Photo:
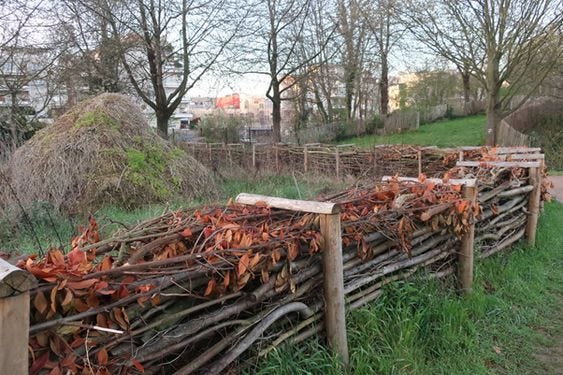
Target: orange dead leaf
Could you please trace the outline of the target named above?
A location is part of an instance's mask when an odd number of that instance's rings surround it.
[[[207,285],[207,287],[204,293],[204,296],[209,296],[215,290],[216,286],[217,283],[216,283],[215,279],[210,279]]]
[[[246,252],[240,259],[238,265],[237,275],[240,276],[246,272],[248,270],[250,262],[250,256],[251,252]]]
[[[107,365],[108,361],[108,354],[106,349],[104,348],[103,348],[97,353],[97,357],[98,363],[99,365],[103,366]]]

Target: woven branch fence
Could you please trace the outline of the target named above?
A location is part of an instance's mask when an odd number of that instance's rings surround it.
[[[258,173],[267,174],[290,174],[295,171],[311,175],[342,177],[350,176],[359,177],[380,178],[387,175],[416,176],[423,172],[428,177],[441,177],[445,171],[455,166],[458,160],[480,160],[488,155],[492,149],[481,147],[438,148],[434,146],[427,147],[408,145],[377,145],[371,148],[359,148],[353,144],[339,145],[328,145],[313,143],[302,146],[283,144],[232,144],[210,143],[178,143],[178,145],[200,162],[213,171],[226,175],[249,175]],[[507,155],[518,152],[518,148],[501,148],[494,149],[501,159],[506,159]],[[540,148],[526,148],[527,152],[539,152]]]
[[[443,179],[386,177],[374,184],[350,189],[318,201],[299,201],[241,193],[233,205],[172,212],[119,231],[110,238],[100,239],[94,219],[72,242],[72,249],[67,255],[54,248],[43,258],[29,257],[14,266],[0,260],[0,345],[0,374],[96,373],[100,374],[129,373],[219,374],[246,363],[245,359],[262,357],[280,345],[295,345],[316,334],[326,336],[328,345],[348,364],[345,309],[356,309],[377,298],[385,284],[407,278],[420,269],[426,269],[430,278],[456,273],[460,292],[471,293],[474,257],[483,258],[499,252],[525,236],[533,246],[542,194],[543,155],[532,149],[460,150],[450,169],[442,162]],[[288,150],[284,160],[300,159]],[[471,152],[479,152],[481,157],[467,160]],[[417,170],[420,159],[413,159]]]

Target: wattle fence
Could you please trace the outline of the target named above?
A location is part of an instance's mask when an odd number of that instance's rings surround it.
[[[542,197],[543,154],[533,148],[464,148],[443,150],[413,147],[373,149],[347,163],[342,147],[323,149],[321,144],[300,149],[277,149],[279,169],[287,168],[286,161],[305,171],[324,171],[327,163],[342,162],[342,171],[363,175],[362,166],[387,175],[388,168],[439,176],[441,178],[409,177],[385,177],[368,186],[352,188],[318,201],[300,201],[246,194],[239,195],[234,205],[168,213],[101,240],[93,222],[73,243],[73,251],[66,255],[54,250],[43,259],[25,259],[16,268],[0,259],[0,370],[0,374],[47,373],[55,368],[62,374],[85,366],[95,373],[126,373],[222,374],[242,356],[262,357],[281,345],[295,345],[316,334],[323,335],[345,365],[348,361],[345,309],[356,309],[379,297],[385,284],[410,277],[418,270],[425,269],[429,278],[456,274],[460,293],[471,293],[474,258],[484,258],[499,252],[524,237],[533,247]],[[255,170],[261,153],[250,152],[250,164],[239,147],[223,148],[225,169],[232,163]],[[213,149],[202,148],[202,152],[214,160]],[[368,159],[380,155],[384,160]]]

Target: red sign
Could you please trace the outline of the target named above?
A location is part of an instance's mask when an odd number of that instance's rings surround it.
[[[237,93],[234,94],[225,96],[217,98],[216,104],[216,108],[223,108],[240,109],[240,95]]]

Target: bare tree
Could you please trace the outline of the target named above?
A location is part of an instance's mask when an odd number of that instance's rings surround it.
[[[340,61],[343,71],[343,80],[345,87],[345,103],[346,117],[349,119],[355,118],[357,106],[361,100],[360,96],[361,88],[361,79],[365,69],[366,55],[371,49],[370,44],[369,26],[364,14],[367,5],[354,0],[337,0],[337,18],[339,35],[341,40],[341,48]]]
[[[496,144],[496,133],[502,116],[507,113],[508,104],[515,93],[524,94],[524,99],[516,105],[511,106],[512,110],[518,108],[536,89],[553,69],[562,51],[561,29],[563,24],[563,14],[560,1],[554,0],[478,0],[443,0],[436,2],[409,0],[407,11],[403,13],[408,20],[414,35],[435,53],[466,69],[484,86],[487,98],[487,145]],[[545,48],[549,45],[555,48]]]
[[[397,48],[407,29],[399,16],[401,2],[394,0],[378,0],[374,1],[365,1],[362,6],[364,10],[362,13],[370,29],[375,40],[376,53],[380,62],[379,92],[380,104],[380,113],[384,115],[388,114],[389,106],[389,62],[393,49]]]
[[[3,144],[8,143],[13,150],[24,140],[26,133],[32,133],[29,124],[35,123],[39,116],[46,116],[45,112],[57,88],[56,81],[53,77],[57,74],[56,63],[58,57],[63,51],[58,44],[56,35],[49,32],[52,24],[47,21],[50,9],[40,1],[22,2],[0,3],[0,19],[5,26],[0,32],[0,108],[1,122],[8,125],[10,135],[3,134]]]
[[[80,0],[81,4],[97,15],[102,35],[105,27],[109,30],[110,46],[116,54],[131,88],[147,106],[154,110],[159,135],[164,138],[168,138],[168,126],[169,120],[182,101],[184,97],[221,59],[225,50],[232,42],[245,19],[244,8],[229,0],[177,0],[169,1],[147,0]]]
[[[259,74],[268,77],[269,84],[265,95],[272,103],[272,114],[273,136],[275,142],[281,142],[282,101],[292,100],[291,90],[295,85],[302,84],[308,75],[302,73],[309,70],[304,68],[311,66],[320,55],[326,46],[328,39],[319,43],[313,42],[314,34],[311,30],[312,24],[311,19],[314,8],[314,2],[319,0],[264,0],[251,5],[252,11],[252,21],[246,26],[254,31],[248,33],[247,38],[241,45],[242,57],[237,72]],[[304,44],[310,46],[310,50],[304,55],[301,48]]]
[[[128,21],[120,10],[123,3],[116,1],[111,2],[103,0],[60,0],[57,16],[60,21],[60,32],[64,35],[66,40],[60,42],[68,44],[68,52],[59,62],[63,71],[63,79],[69,93],[69,105],[74,104],[80,95],[80,87],[85,86],[89,89],[87,95],[92,95],[102,92],[118,92],[126,90],[126,79],[121,72],[117,38],[127,36],[127,31],[122,25]],[[109,24],[110,12],[119,13],[120,21],[118,32],[114,33]]]

